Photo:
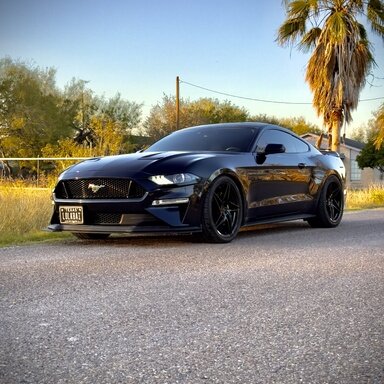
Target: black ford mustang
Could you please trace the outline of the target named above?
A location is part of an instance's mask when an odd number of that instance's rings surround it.
[[[340,223],[343,213],[345,168],[337,153],[323,153],[290,131],[278,126],[261,123],[227,123],[186,128],[175,132],[157,142],[143,152],[132,154],[89,159],[70,167],[62,173],[53,192],[54,210],[49,228],[53,231],[70,231],[80,239],[99,239],[107,237],[112,233],[137,232],[201,232],[205,240],[213,242],[229,242],[233,240],[242,226],[304,218],[312,227],[335,227]]]

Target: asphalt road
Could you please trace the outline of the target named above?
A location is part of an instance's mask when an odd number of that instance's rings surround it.
[[[188,237],[122,238],[101,242],[83,242],[79,240],[0,249],[0,383],[305,383],[384,383],[384,209],[347,213],[337,229],[311,229],[302,221],[264,227],[241,233],[235,241],[225,245],[199,244]]]

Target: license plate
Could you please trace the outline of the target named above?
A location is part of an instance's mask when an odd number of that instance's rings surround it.
[[[83,224],[83,207],[75,206],[60,206],[59,209],[60,223],[63,224]]]

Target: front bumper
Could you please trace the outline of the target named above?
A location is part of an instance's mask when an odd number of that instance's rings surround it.
[[[75,200],[71,199],[57,199],[53,194],[54,209],[50,223],[47,229],[54,232],[61,231],[92,233],[120,233],[143,232],[194,232],[201,231],[201,189],[196,185],[162,189],[147,193],[143,199],[133,200],[125,199],[102,199],[98,200],[92,199]],[[84,219],[83,224],[60,223],[59,208],[64,206],[82,207]]]
[[[55,224],[51,224],[46,228],[50,231],[55,232],[67,231],[77,233],[95,233],[99,234],[122,233],[161,233],[182,232],[186,233],[195,232],[201,232],[201,226],[196,227],[190,226],[181,227],[161,226],[147,226],[143,227],[137,226],[109,225],[69,225]]]

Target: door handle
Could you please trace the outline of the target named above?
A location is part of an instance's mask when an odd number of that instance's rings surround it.
[[[301,170],[302,169],[306,167],[306,164],[301,162],[299,164],[298,162],[298,166]]]

